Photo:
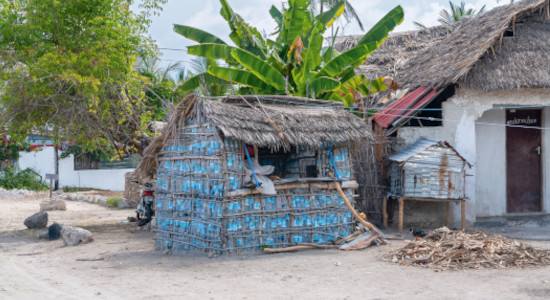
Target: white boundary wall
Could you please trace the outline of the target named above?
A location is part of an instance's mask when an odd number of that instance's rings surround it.
[[[59,159],[59,186],[62,187],[66,186],[94,188],[117,191],[123,191],[125,183],[124,173],[135,171],[132,169],[104,169],[82,170],[74,170],[74,159],[72,155],[64,159]],[[47,146],[38,151],[26,152],[22,152],[20,157],[18,163],[20,169],[32,168],[40,174],[44,179],[46,173],[54,174],[55,172],[54,147]]]

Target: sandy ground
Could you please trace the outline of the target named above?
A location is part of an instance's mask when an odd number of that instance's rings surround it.
[[[362,251],[313,250],[281,254],[248,253],[243,255],[226,255],[210,259],[203,255],[166,255],[154,250],[152,232],[136,229],[133,224],[117,223],[134,214],[132,210],[116,210],[79,202],[67,202],[67,211],[50,212],[50,220],[84,227],[95,233],[95,242],[74,247],[63,247],[62,241],[40,241],[35,237],[39,232],[24,229],[23,219],[38,210],[39,199],[0,199],[0,299],[77,299],[254,299],[258,298],[273,299],[537,299],[550,299],[550,266],[525,269],[449,271],[439,272],[420,267],[407,267],[384,261],[381,257],[404,245],[405,241],[394,240],[390,245],[370,248]],[[531,241],[532,245],[550,250],[550,241]]]

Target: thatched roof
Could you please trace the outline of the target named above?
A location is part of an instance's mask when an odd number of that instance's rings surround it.
[[[463,87],[479,89],[487,91],[498,89],[521,88],[541,88],[550,87],[550,23],[541,19],[540,17],[531,17],[522,24],[515,24],[515,30],[514,37],[505,37],[502,46],[495,46],[495,56],[491,53],[487,53],[475,64],[466,77],[461,83]]]
[[[197,107],[205,117],[221,131],[226,138],[241,140],[251,145],[256,145],[261,147],[280,148],[288,149],[292,146],[300,146],[317,148],[328,143],[339,144],[351,143],[371,137],[370,132],[364,121],[340,107],[328,107],[316,105],[294,105],[266,104],[258,105],[251,96],[247,101],[253,106],[243,103],[227,103],[216,101],[202,100],[197,103]]]
[[[178,106],[165,127],[161,136],[157,137],[144,152],[144,157],[137,171],[150,173],[156,166],[156,154],[163,148],[170,137],[175,135],[186,119],[199,119],[203,122],[208,122],[212,124],[219,130],[219,134],[225,138],[233,139],[261,147],[290,150],[291,146],[314,148],[318,148],[330,143],[335,145],[363,143],[372,137],[369,127],[363,120],[345,110],[343,106],[337,102],[317,100],[283,96],[238,96],[228,97],[220,101],[209,100],[193,95],[183,100]]]
[[[406,84],[401,77],[407,70],[403,68],[406,62],[423,50],[438,43],[443,39],[447,37],[453,27],[447,26],[436,26],[430,28],[414,31],[391,33],[389,37],[376,51],[369,55],[366,63],[357,68],[358,73],[363,74],[371,79],[390,76],[396,80],[400,86],[405,86]],[[342,52],[350,49],[355,46],[362,36],[346,36],[342,37],[337,37],[334,46],[337,51]]]
[[[359,70],[367,75],[374,74],[376,78],[385,75],[392,75],[401,86],[412,87],[422,85],[438,88],[442,88],[456,83],[475,88],[486,90],[525,87],[550,87],[547,38],[550,34],[549,11],[549,0],[524,0],[515,3],[498,7],[478,16],[463,19],[451,27],[436,27],[425,30],[392,35],[386,41]],[[412,38],[419,34],[417,51],[408,50],[406,44],[398,41],[406,37]],[[396,58],[381,60],[375,56],[384,57],[394,52]],[[437,37],[425,36],[425,32],[435,33]],[[383,72],[377,73],[370,71],[378,69]],[[513,32],[513,36],[508,36],[507,32]],[[395,72],[391,67],[396,65]],[[389,64],[392,60],[397,63]]]

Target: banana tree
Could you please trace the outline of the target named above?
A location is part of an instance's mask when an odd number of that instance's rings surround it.
[[[298,96],[312,96],[322,99],[342,101],[348,106],[353,105],[358,91],[364,95],[388,88],[383,83],[383,78],[370,79],[355,73],[355,68],[364,63],[369,55],[387,38],[389,33],[403,20],[403,9],[399,6],[395,7],[362,37],[354,48],[339,54],[333,47],[323,47],[323,34],[344,11],[345,1],[318,15],[312,13],[309,0],[288,0],[288,6],[280,10],[272,6],[269,12],[277,24],[276,39],[269,39],[261,35],[257,29],[247,23],[231,9],[226,0],[220,0],[222,7],[220,14],[227,22],[231,30],[230,38],[236,46],[230,45],[214,35],[193,27],[182,25],[174,25],[174,31],[181,35],[199,44],[188,47],[188,53],[214,60],[221,60],[226,63],[222,66],[210,66],[207,71],[190,78],[182,85],[184,89],[194,89],[200,85],[200,76],[213,76],[242,86],[245,93],[266,94],[290,94]]]

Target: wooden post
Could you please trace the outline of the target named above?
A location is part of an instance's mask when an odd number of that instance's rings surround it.
[[[57,174],[46,174],[45,178],[50,181],[49,188],[49,198],[52,198],[52,190],[53,182],[54,180],[58,180],[58,178]]]
[[[466,230],[465,219],[465,200],[462,200],[461,203],[461,209],[462,225],[462,231],[465,231]]]
[[[447,228],[449,228],[450,220],[450,202],[447,202],[446,205],[446,223],[445,223]]]
[[[385,195],[383,199],[382,208],[383,219],[383,223],[384,227],[388,228],[388,221],[387,204],[387,195]]]
[[[398,227],[398,231],[399,235],[402,235],[403,229],[403,223],[404,205],[404,197],[400,197],[399,200],[399,216]]]
[[[51,178],[49,181],[49,198],[52,198],[52,184],[53,180]]]

